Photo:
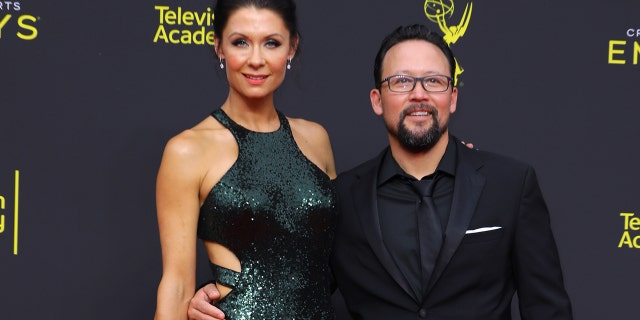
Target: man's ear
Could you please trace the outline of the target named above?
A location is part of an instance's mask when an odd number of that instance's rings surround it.
[[[457,103],[458,91],[457,87],[453,87],[451,95],[450,109],[450,113],[452,114],[455,113],[455,112],[457,108]]]
[[[370,91],[370,95],[371,105],[373,110],[376,115],[381,116],[383,112],[382,106],[380,89],[375,88]]]

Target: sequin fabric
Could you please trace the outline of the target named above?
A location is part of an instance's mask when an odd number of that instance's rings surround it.
[[[211,115],[230,130],[238,143],[239,155],[235,163],[211,191],[200,210],[198,229],[198,236],[202,239],[222,244],[237,256],[241,264],[240,273],[211,264],[214,280],[232,287],[231,293],[216,303],[217,307],[224,311],[227,320],[270,319],[335,319],[330,299],[331,273],[329,267],[329,258],[333,236],[336,211],[335,202],[335,191],[327,175],[304,156],[295,143],[287,118],[278,111],[281,127],[275,132],[263,133],[250,131],[231,120],[221,109],[216,109]]]

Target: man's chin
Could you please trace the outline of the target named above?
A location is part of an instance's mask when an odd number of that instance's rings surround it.
[[[414,153],[421,153],[426,152],[432,149],[439,141],[442,137],[443,133],[437,130],[422,131],[418,135],[414,132],[409,132],[400,130],[398,135],[398,139],[401,145],[407,150]]]

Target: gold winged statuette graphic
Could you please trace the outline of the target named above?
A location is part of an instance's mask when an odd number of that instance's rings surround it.
[[[466,5],[464,12],[460,21],[457,25],[448,26],[447,22],[447,18],[452,16],[454,9],[454,4],[452,0],[448,0],[446,4],[444,0],[425,0],[424,9],[425,14],[430,21],[437,23],[440,29],[443,33],[443,37],[446,43],[450,46],[458,41],[465,33],[469,25],[471,17],[473,6],[471,2]],[[454,78],[454,83],[458,83],[458,76],[463,73],[464,69],[460,65],[456,58],[456,68]]]

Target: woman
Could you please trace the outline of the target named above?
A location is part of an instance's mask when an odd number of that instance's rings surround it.
[[[157,208],[162,250],[163,272],[158,291],[156,319],[186,319],[188,303],[195,290],[196,250],[197,238],[202,239],[209,258],[215,284],[222,297],[216,305],[230,319],[333,319],[333,313],[330,301],[330,273],[328,265],[335,212],[335,194],[330,182],[336,175],[330,143],[325,129],[315,123],[300,119],[287,118],[276,109],[273,99],[274,92],[281,84],[296,52],[299,41],[295,4],[292,0],[219,0],[214,9],[215,50],[229,82],[229,94],[222,106],[197,125],[177,135],[167,143],[157,178]]]

